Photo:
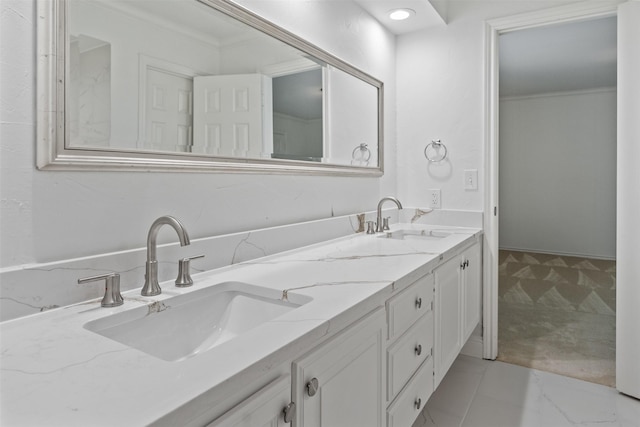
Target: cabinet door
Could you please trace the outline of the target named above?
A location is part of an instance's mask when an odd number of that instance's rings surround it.
[[[438,385],[459,353],[462,347],[462,290],[460,277],[461,263],[461,257],[457,256],[434,270],[435,282],[435,301],[434,305],[435,323],[435,334],[434,353],[435,385]]]
[[[251,396],[211,423],[206,427],[283,427],[287,425],[284,420],[284,408],[289,404],[290,400],[291,383],[289,374],[272,382]]]
[[[466,342],[480,321],[481,311],[481,248],[479,244],[475,244],[463,253],[463,261],[466,265],[462,271],[464,302],[464,328],[463,341]]]
[[[356,426],[383,427],[384,421],[384,397],[385,383],[383,353],[385,318],[383,309],[380,309],[300,360],[294,363],[293,368],[294,397],[297,407],[294,427],[352,427]]]

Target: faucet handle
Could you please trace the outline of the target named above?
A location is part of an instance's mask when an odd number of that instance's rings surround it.
[[[78,279],[78,284],[82,284],[97,281],[104,279],[105,281],[105,293],[101,303],[101,307],[114,307],[122,305],[124,301],[120,291],[120,274],[111,272],[106,274],[87,277]]]
[[[196,256],[183,258],[178,261],[178,275],[174,284],[178,287],[188,287],[193,285],[193,281],[190,275],[190,261],[194,259],[202,258],[206,255],[200,255]]]
[[[375,234],[376,231],[375,230],[374,221],[367,221],[367,229],[366,234]]]
[[[386,231],[390,230],[389,224],[390,216],[383,219],[382,231]]]

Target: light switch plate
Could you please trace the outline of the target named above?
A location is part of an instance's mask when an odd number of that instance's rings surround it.
[[[476,169],[471,169],[467,170],[464,170],[464,189],[467,190],[477,190],[478,188],[478,170]]]

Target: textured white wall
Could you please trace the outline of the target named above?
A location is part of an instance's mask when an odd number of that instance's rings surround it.
[[[563,93],[505,99],[500,101],[500,247],[505,248],[614,259],[616,242],[616,91],[612,89],[598,91]]]
[[[36,14],[34,1],[3,0],[0,7],[1,83],[0,233],[0,266],[6,267],[78,257],[145,246],[147,230],[154,219],[165,214],[174,215],[184,223],[193,238],[278,225],[374,209],[381,195],[395,193],[395,38],[352,2],[304,1],[240,1],[281,26],[301,35],[322,48],[337,55],[385,82],[385,156],[386,172],[383,178],[365,178],[224,174],[69,172],[45,172],[35,170],[35,140]],[[162,231],[159,240],[174,239],[170,232]]]
[[[453,20],[446,28],[438,28],[401,37],[398,42],[398,148],[399,194],[401,202],[415,206],[428,206],[428,189],[441,188],[442,209],[482,210],[483,186],[477,191],[464,191],[463,186],[463,169],[477,169],[482,177],[483,139],[483,129],[482,101],[484,81],[482,76],[483,64],[483,24],[480,19],[472,23]],[[423,153],[426,145],[434,139],[440,139],[448,149],[448,155],[444,162],[429,164]]]
[[[435,27],[398,37],[397,45],[398,133],[398,188],[402,202],[414,206],[428,206],[428,189],[439,188],[442,192],[442,209],[482,210],[485,191],[483,179],[484,157],[484,110],[485,106],[484,43],[485,20],[561,5],[569,1],[494,1],[477,0],[473,1],[448,1],[448,26]],[[433,139],[441,139],[449,151],[448,159],[442,163],[429,165],[423,154],[424,147]],[[479,191],[464,190],[464,169],[479,169]]]

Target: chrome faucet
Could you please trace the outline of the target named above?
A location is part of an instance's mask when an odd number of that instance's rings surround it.
[[[402,205],[398,199],[394,197],[389,196],[382,198],[378,204],[377,209],[377,213],[376,232],[382,232],[384,231],[382,215],[382,207],[385,201],[391,201],[395,203],[399,209],[403,209]]]
[[[149,231],[147,242],[147,255],[145,279],[145,283],[141,291],[141,295],[146,296],[153,296],[161,294],[161,289],[158,283],[158,263],[156,255],[157,244],[156,242],[158,232],[162,225],[170,225],[177,233],[182,247],[190,244],[190,240],[187,232],[181,223],[173,217],[169,216],[162,216],[154,221]]]

